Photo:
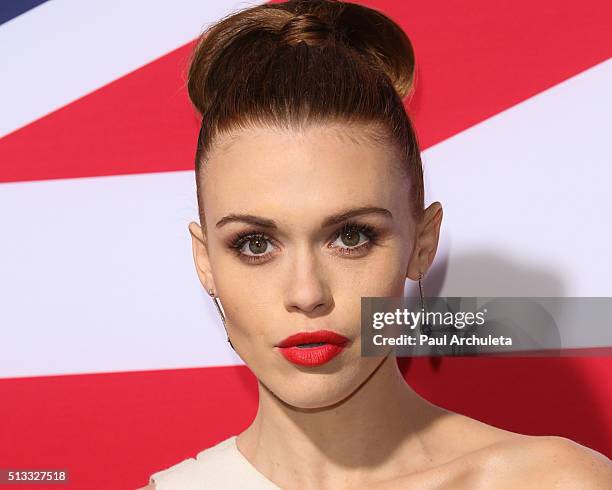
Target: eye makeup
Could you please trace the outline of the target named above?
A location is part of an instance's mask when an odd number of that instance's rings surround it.
[[[365,255],[369,249],[378,244],[381,233],[372,225],[355,221],[348,221],[333,234],[333,239],[328,248],[338,250],[338,255],[342,256],[359,257]],[[243,253],[244,245],[253,240],[257,240],[261,243],[274,245],[275,240],[265,233],[252,229],[236,233],[228,238],[227,243],[229,248],[234,254],[247,263],[253,264],[265,262],[274,254],[272,252],[250,255]],[[339,238],[350,236],[357,232],[361,242],[361,234],[366,237],[367,241],[355,246],[345,246],[331,245]]]

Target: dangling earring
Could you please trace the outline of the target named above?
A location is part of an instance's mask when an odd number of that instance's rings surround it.
[[[220,302],[219,298],[215,296],[214,291],[213,289],[209,289],[208,294],[212,297],[213,301],[222,320],[223,325],[226,332],[227,340],[232,348],[232,349],[236,350],[235,349],[232,344],[227,331],[226,320],[226,318],[221,305]]]
[[[422,279],[423,275],[422,272],[419,272],[419,287],[420,299],[422,311],[424,316],[421,322],[420,328],[422,333],[428,336],[431,334],[431,327],[425,320],[427,315],[424,298],[423,288],[422,283]]]

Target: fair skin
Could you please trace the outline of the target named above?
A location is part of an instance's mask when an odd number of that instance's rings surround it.
[[[228,333],[236,350],[258,379],[259,407],[253,423],[236,438],[239,450],[261,474],[283,489],[417,488],[422,489],[606,488],[612,485],[610,461],[605,456],[564,438],[527,436],[506,431],[433,405],[413,391],[405,381],[392,354],[382,357],[360,356],[360,297],[402,296],[406,278],[415,281],[430,269],[436,253],[443,213],[439,201],[427,207],[420,222],[414,218],[408,205],[406,181],[394,164],[397,155],[388,147],[368,139],[360,126],[350,127],[336,123],[295,131],[255,127],[219,137],[208,158],[202,193],[206,230],[194,221],[189,225],[197,274],[206,290],[213,289],[222,302],[227,318]],[[282,358],[274,344],[299,330],[333,329],[351,339],[349,347],[327,364],[301,368]],[[391,214],[371,213],[353,217],[353,221],[372,226],[378,234],[372,245],[346,256],[341,249],[356,248],[369,241],[360,231],[358,246],[346,245],[337,233],[343,223],[322,228],[322,221],[328,216],[366,205],[388,210]],[[252,264],[227,245],[240,232],[263,233],[268,241],[246,240],[239,251],[260,261]],[[230,213],[252,215],[275,221],[277,228],[264,228],[237,220],[215,225]]]

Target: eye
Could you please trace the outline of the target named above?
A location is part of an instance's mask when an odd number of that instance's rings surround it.
[[[335,241],[329,247],[339,249],[342,255],[362,254],[375,244],[378,236],[373,227],[369,225],[349,222],[340,230]]]
[[[270,239],[263,234],[253,233],[247,232],[246,234],[240,235],[234,239],[231,247],[237,255],[251,262],[259,261],[270,253],[269,250],[271,243]]]

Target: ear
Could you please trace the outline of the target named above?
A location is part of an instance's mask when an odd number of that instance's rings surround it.
[[[193,221],[189,223],[188,229],[192,238],[192,246],[194,262],[198,276],[207,293],[210,288],[216,291],[211,271],[207,245],[207,239],[203,232],[202,227],[197,223]]]
[[[415,281],[419,279],[419,272],[425,274],[433,262],[437,249],[443,213],[442,207],[439,202],[434,202],[425,210],[421,222],[417,224],[415,241],[413,249],[406,273],[407,277]]]

